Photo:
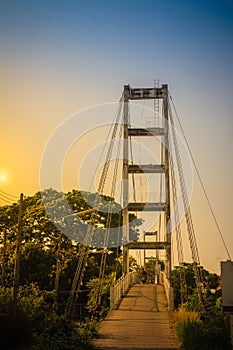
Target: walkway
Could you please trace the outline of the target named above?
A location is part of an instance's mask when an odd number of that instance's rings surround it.
[[[111,311],[101,325],[100,332],[100,336],[94,343],[97,349],[102,350],[121,350],[125,349],[130,350],[140,349],[161,350],[179,349],[179,342],[175,336],[171,326],[172,320],[172,313],[167,310],[167,303],[164,291],[163,286],[150,284],[137,284],[132,286],[128,293],[123,299],[120,305],[119,309]]]

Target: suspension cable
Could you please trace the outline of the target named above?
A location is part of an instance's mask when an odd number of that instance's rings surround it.
[[[189,239],[192,256],[193,262],[194,274],[195,274],[197,290],[200,304],[204,309],[204,304],[201,286],[203,282],[203,280],[200,268],[200,261],[197,244],[193,223],[191,214],[190,205],[188,199],[187,191],[185,183],[182,164],[176,136],[173,116],[171,110],[170,103],[168,107],[169,109],[169,114],[171,125],[171,134],[173,141],[174,149],[177,163],[177,167],[180,183],[183,202],[185,213],[186,222]]]
[[[196,163],[193,156],[187,139],[185,135],[185,133],[180,121],[177,111],[172,98],[170,94],[169,95],[170,99],[172,103],[179,126],[181,130],[182,135],[185,141],[186,146],[189,152],[189,154],[191,158],[197,175],[202,189],[208,205],[216,226],[226,252],[229,259],[230,260],[231,260],[231,256],[224,239],[223,234],[222,232],[213,208],[210,201],[206,190],[199,171],[197,167]]]
[[[115,120],[117,120],[119,115],[120,115],[122,109],[123,103],[122,105],[123,99],[123,92],[122,95],[118,103],[120,103],[120,109],[117,110],[114,116],[113,120],[111,124],[111,126],[108,132],[106,140],[108,140],[110,137],[110,135],[115,124]],[[107,145],[107,143],[106,141],[100,155],[97,166],[96,168],[98,169],[100,165],[101,160],[102,158]],[[95,172],[90,183],[89,190],[90,190],[93,184],[95,176]]]
[[[113,151],[114,141],[120,124],[119,122],[121,114],[122,108],[122,96],[120,102],[120,106],[117,113],[115,122],[113,125],[110,143],[106,156],[104,165],[98,187],[98,197],[97,195],[93,207],[98,209],[91,214],[90,222],[88,225],[84,243],[80,248],[80,253],[75,273],[70,294],[66,307],[66,316],[71,317],[72,315],[74,299],[76,300],[78,296],[82,282],[82,278],[86,267],[94,232],[94,226],[96,221],[99,208],[101,200],[101,195],[103,195],[104,188],[110,163],[111,157]],[[107,139],[105,144],[106,146]]]
[[[103,286],[103,280],[105,273],[106,263],[107,251],[106,247],[107,248],[109,240],[109,237],[111,225],[112,213],[113,200],[112,199],[109,203],[108,214],[107,218],[105,234],[104,241],[104,247],[101,258],[101,262],[99,274],[99,279],[100,283],[96,301],[98,306],[101,303],[101,299]],[[114,199],[116,187],[116,183],[119,166],[120,157],[121,143],[121,139],[123,130],[123,126],[121,123],[121,126],[119,134],[119,138],[116,156],[116,160],[113,175],[110,197]]]
[[[172,185],[172,197],[174,213],[175,228],[176,236],[177,250],[178,254],[179,270],[180,277],[181,291],[181,303],[183,304],[186,299],[187,301],[187,290],[185,274],[184,259],[183,246],[180,221],[178,206],[177,197],[177,190],[175,173],[175,169],[172,154],[169,160],[170,162],[171,179]],[[172,153],[172,149],[171,152]]]

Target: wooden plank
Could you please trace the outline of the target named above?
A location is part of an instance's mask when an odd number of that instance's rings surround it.
[[[111,311],[110,313],[102,323],[99,332],[99,338],[95,340],[94,344],[98,350],[106,350],[110,349],[115,350],[123,349],[132,350],[154,350],[158,349],[175,350],[179,349],[180,344],[174,333],[171,325],[173,320],[173,314],[167,308],[167,302],[164,290],[162,285],[148,284],[137,284],[132,286],[127,294],[122,300],[119,309]]]

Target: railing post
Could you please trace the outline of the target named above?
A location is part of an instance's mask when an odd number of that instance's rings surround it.
[[[115,287],[110,287],[110,311],[114,309],[115,307],[116,302],[115,301]]]

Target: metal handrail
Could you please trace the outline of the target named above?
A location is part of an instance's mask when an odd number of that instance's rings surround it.
[[[123,276],[117,280],[115,285],[112,287],[110,287],[110,310],[116,309],[117,308],[122,297],[128,290],[130,286],[131,286],[137,282],[137,276],[136,272],[133,271]]]

